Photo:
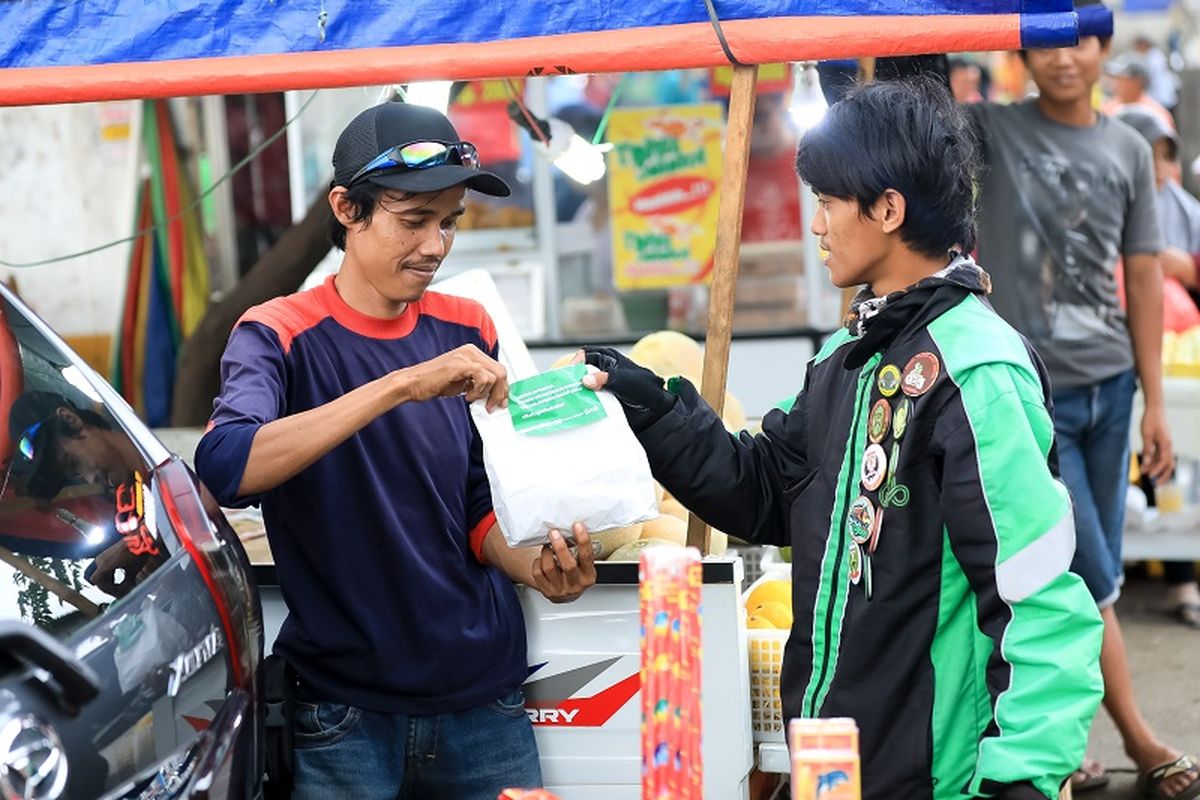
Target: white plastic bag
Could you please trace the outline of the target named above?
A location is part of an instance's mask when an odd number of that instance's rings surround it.
[[[594,532],[650,520],[658,514],[653,480],[644,450],[633,434],[617,399],[607,392],[594,392],[579,383],[584,373],[595,369],[577,365],[551,371],[510,385],[510,406],[488,413],[483,400],[471,404],[471,412],[483,444],[483,456],[497,520],[509,546],[518,547],[547,543],[551,528],[567,534],[577,520]]]

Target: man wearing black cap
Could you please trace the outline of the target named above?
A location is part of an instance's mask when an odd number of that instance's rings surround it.
[[[9,412],[9,431],[18,453],[31,464],[25,484],[25,493],[46,501],[52,500],[67,483],[78,482],[100,486],[111,494],[123,485],[132,485],[137,471],[149,472],[134,442],[123,432],[113,428],[104,417],[88,408],[80,408],[61,394],[37,390],[25,392],[15,400]],[[160,563],[156,546],[148,540],[134,545],[130,541],[121,540],[99,553],[85,575],[90,582],[115,597],[123,597]]]
[[[57,445],[59,434],[65,430],[70,416],[81,420],[79,410],[65,398],[55,393],[40,391],[29,391],[18,397],[9,411],[8,423],[11,440],[16,443],[17,451],[30,463],[25,488],[26,494],[45,500],[51,500],[68,480],[59,466],[61,450]]]
[[[483,399],[493,408],[506,403],[507,385],[494,326],[481,305],[427,290],[452,243],[467,188],[502,197],[510,190],[500,178],[479,168],[476,149],[460,139],[445,115],[427,108],[388,102],[359,114],[340,135],[333,156],[331,240],[345,253],[339,272],[314,289],[249,309],[232,332],[222,363],[222,391],[196,455],[197,472],[224,506],[261,504],[281,589],[290,610],[274,648],[299,674],[295,764],[297,798],[353,797],[494,799],[503,788],[541,786],[536,747],[520,688],[527,674],[525,630],[513,580],[532,586],[552,600],[572,600],[596,579],[586,531],[577,525],[578,562],[557,532],[543,550],[509,550],[496,526],[478,438],[466,404]]]

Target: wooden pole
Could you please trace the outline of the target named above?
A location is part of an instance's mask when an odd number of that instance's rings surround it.
[[[730,348],[735,288],[739,269],[741,235],[751,133],[756,96],[757,66],[736,66],[733,71],[718,212],[716,240],[701,391],[702,396],[719,416],[723,410]],[[693,513],[689,518],[687,543],[706,554],[710,551],[711,529]]]

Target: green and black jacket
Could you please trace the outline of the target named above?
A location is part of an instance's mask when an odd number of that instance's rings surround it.
[[[676,379],[669,386],[678,397],[667,414],[639,434],[655,475],[670,492],[714,527],[752,542],[793,546],[794,624],[782,665],[784,718],[849,716],[860,725],[865,800],[910,800],[995,796],[1024,784],[1051,798],[1081,761],[1092,717],[1103,694],[1098,661],[1102,631],[1099,614],[1081,579],[1069,570],[1076,542],[1069,494],[1057,477],[1048,381],[1036,355],[984,300],[986,274],[963,258],[932,278],[862,309],[857,334],[839,330],[807,365],[802,390],[788,411],[774,410],[764,418],[761,435],[731,435],[689,382]],[[851,537],[850,509],[861,494],[882,518],[874,541],[858,545]],[[875,490],[865,488],[862,461],[873,435],[887,456],[886,479]],[[913,383],[937,374],[913,397],[894,381],[913,362],[925,366]],[[881,399],[890,409],[888,424],[868,430],[872,409]],[[910,403],[897,438],[895,416],[906,398]]]

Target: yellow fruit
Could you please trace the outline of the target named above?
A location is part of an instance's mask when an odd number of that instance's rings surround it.
[[[774,627],[781,629],[790,629],[793,623],[791,608],[776,601],[768,601],[749,611],[753,616],[764,618],[770,621]]]
[[[671,541],[681,545],[686,544],[687,534],[687,526],[684,521],[676,517],[668,515],[662,515],[645,523],[644,524],[640,539],[661,539]]]
[[[592,541],[599,544],[599,548],[595,555],[597,559],[606,559],[617,550],[626,545],[636,541],[640,538],[643,527],[643,523],[637,523],[633,525],[589,533]]]
[[[747,598],[746,603],[747,610],[753,613],[754,609],[769,602],[780,603],[790,610],[792,603],[792,588],[790,580],[770,580],[762,583],[751,592]]]
[[[658,331],[644,337],[635,344],[628,354],[633,361],[651,370],[663,378],[681,375],[686,377],[698,386],[703,366],[703,350],[700,344],[687,335],[674,331]]]
[[[607,561],[638,561],[640,558],[640,552],[646,548],[663,546],[668,547],[676,547],[680,546],[676,542],[659,539],[639,539],[639,540],[628,544],[618,549],[608,557]]]
[[[674,498],[669,498],[660,502],[659,507],[660,514],[675,517],[686,522],[688,515],[688,511],[679,501]]]
[[[776,629],[776,627],[770,620],[763,617],[751,614],[747,619],[747,628],[752,629]]]

